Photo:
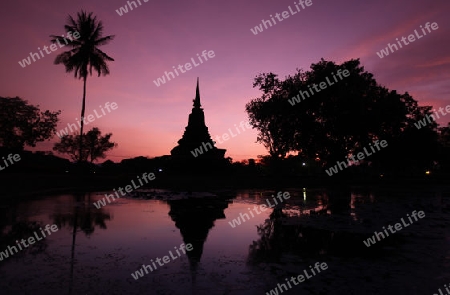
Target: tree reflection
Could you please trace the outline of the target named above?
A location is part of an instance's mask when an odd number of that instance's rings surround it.
[[[103,211],[103,208],[98,209],[94,207],[91,198],[91,193],[75,193],[73,196],[74,204],[72,207],[70,212],[59,212],[50,216],[58,227],[58,228],[67,227],[72,229],[71,262],[70,260],[71,265],[69,291],[69,294],[72,294],[73,280],[73,276],[75,256],[76,235],[79,230],[85,233],[86,236],[90,236],[94,232],[96,225],[102,229],[107,229],[106,222],[104,221],[112,219],[111,218],[110,214]]]
[[[380,248],[378,244],[369,249],[363,244],[363,240],[367,239],[366,234],[357,233],[346,230],[333,230],[331,225],[328,230],[326,224],[331,224],[334,222],[330,215],[326,214],[327,207],[325,207],[319,211],[310,210],[310,214],[306,214],[299,209],[300,212],[294,213],[292,209],[284,210],[281,208],[275,208],[271,214],[269,219],[257,227],[257,232],[260,238],[252,243],[249,247],[248,263],[255,264],[263,262],[279,263],[284,254],[292,254],[301,257],[322,257],[328,255],[343,256],[378,255]],[[330,200],[330,205],[329,209],[336,214],[347,215],[349,206],[347,193],[343,192],[334,194],[334,202]],[[321,227],[318,226],[319,222],[315,223],[314,220],[320,221]]]
[[[74,201],[74,205],[71,212],[59,212],[54,214],[50,216],[53,220],[55,224],[57,224],[59,228],[66,227],[82,231],[89,237],[94,231],[96,226],[102,229],[107,229],[106,220],[111,220],[110,214],[103,211],[103,208],[99,209],[95,208],[92,204],[91,197],[91,193],[77,193],[73,195]]]
[[[12,221],[9,226],[3,222],[0,222],[0,251],[6,250],[8,246],[13,247],[13,246],[18,250],[17,254],[14,250],[12,255],[8,252],[10,259],[16,257],[20,255],[29,254],[35,255],[43,252],[47,249],[48,245],[46,239],[41,239],[43,240],[30,245],[27,241],[28,247],[24,247],[21,243],[22,249],[21,251],[19,247],[16,242],[16,240],[20,242],[23,238],[26,242],[29,237],[34,237],[34,233],[37,232],[40,236],[40,228],[44,226],[43,224],[35,221]]]

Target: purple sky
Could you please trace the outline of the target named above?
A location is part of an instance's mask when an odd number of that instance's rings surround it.
[[[73,78],[73,73],[66,74],[63,65],[53,65],[54,58],[66,48],[60,48],[23,68],[17,63],[50,43],[50,34],[65,34],[63,27],[69,14],[73,16],[82,9],[93,12],[104,24],[104,35],[116,35],[111,43],[100,48],[116,60],[110,63],[111,75],[104,77],[88,77],[86,115],[99,112],[106,102],[116,102],[119,108],[86,126],[88,130],[95,125],[104,133],[111,132],[119,146],[109,153],[109,159],[116,161],[137,156],[153,157],[168,154],[183,134],[195,94],[196,77],[200,77],[200,92],[207,125],[212,137],[223,134],[246,119],[245,103],[261,94],[251,86],[257,73],[272,71],[282,78],[294,73],[296,68],[307,69],[322,58],[340,63],[358,57],[366,70],[372,73],[380,84],[403,93],[407,91],[422,105],[444,107],[450,104],[450,43],[449,18],[450,4],[449,0],[409,1],[312,0],[312,5],[256,35],[249,30],[260,24],[261,20],[295,7],[294,1],[174,1],[149,1],[120,16],[115,11],[128,3],[122,0],[94,1],[32,1],[17,0],[1,2],[0,7],[2,53],[0,74],[2,85],[0,96],[18,96],[45,109],[62,111],[58,131],[81,116],[82,81]],[[256,130],[248,130],[216,147],[228,149],[226,155],[238,160],[253,158],[260,154],[267,154],[263,146],[256,143]],[[440,28],[381,59],[376,53],[397,39],[412,34],[427,22],[436,22]],[[214,57],[158,87],[152,82],[175,66],[189,62],[204,50],[214,50]],[[57,139],[56,135],[52,140],[38,145],[38,150],[50,150]],[[449,116],[437,121],[443,125],[450,121]]]

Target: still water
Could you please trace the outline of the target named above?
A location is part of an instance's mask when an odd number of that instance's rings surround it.
[[[288,294],[432,294],[450,280],[449,257],[450,244],[448,203],[450,198],[447,190],[441,188],[419,191],[332,189],[285,189],[291,196],[274,208],[263,211],[252,209],[273,200],[274,191],[249,190],[213,192],[216,197],[202,197],[195,192],[187,199],[180,198],[180,194],[167,191],[157,190],[142,194],[140,198],[121,198],[99,209],[92,204],[105,196],[105,192],[48,196],[7,203],[0,206],[1,237],[0,251],[9,253],[0,263],[0,294],[264,294],[277,289],[280,283],[287,283],[286,279],[303,273],[317,262],[326,262],[329,268],[297,285],[291,282]],[[424,210],[426,217],[368,248],[362,242],[389,224],[394,224],[414,210]],[[48,225],[57,225],[59,230],[11,255],[7,247],[17,246],[16,242],[34,236]],[[158,267],[140,276],[135,272],[152,263]],[[175,256],[158,265],[155,260],[168,255],[170,250]],[[191,244],[193,249],[185,254],[179,249],[182,244]],[[241,224],[233,223],[233,219],[243,217]]]

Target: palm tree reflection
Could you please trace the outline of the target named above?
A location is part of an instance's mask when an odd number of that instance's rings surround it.
[[[73,194],[74,204],[71,212],[59,212],[50,216],[58,227],[58,228],[67,227],[72,229],[71,261],[70,262],[71,266],[70,275],[69,294],[72,294],[74,265],[75,259],[75,254],[76,236],[78,231],[84,232],[86,236],[90,236],[94,232],[96,225],[102,229],[107,229],[106,222],[104,221],[112,219],[111,218],[110,214],[103,211],[103,208],[99,209],[95,208],[91,200],[91,193],[77,193]]]

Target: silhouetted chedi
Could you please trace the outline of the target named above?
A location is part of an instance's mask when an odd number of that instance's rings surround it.
[[[189,116],[188,124],[181,139],[178,141],[178,145],[171,150],[172,163],[174,163],[177,168],[193,169],[206,168],[218,168],[217,164],[224,163],[226,149],[222,149],[216,148],[205,123],[205,116],[200,102],[199,83],[197,78],[196,96],[193,102],[193,106],[191,114]],[[197,149],[201,149],[202,153],[199,153],[197,157],[196,157],[191,153]],[[192,167],[194,163],[197,167]]]

